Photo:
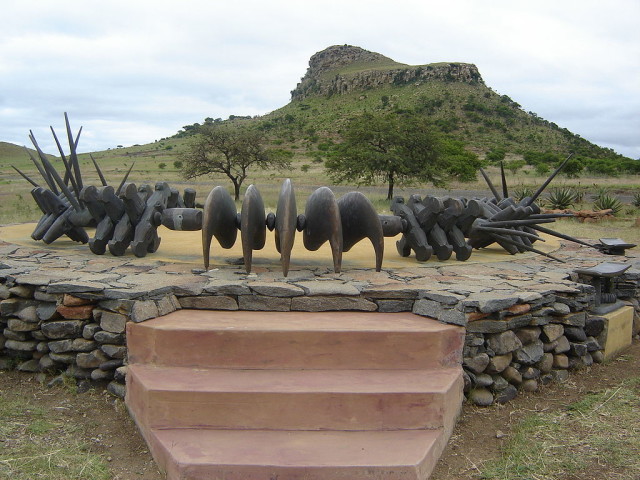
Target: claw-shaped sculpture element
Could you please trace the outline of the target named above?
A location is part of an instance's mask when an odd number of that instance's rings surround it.
[[[406,227],[400,240],[395,243],[399,254],[404,257],[408,257],[412,250],[415,251],[416,259],[421,262],[427,261],[431,257],[433,250],[429,244],[425,233],[415,216],[413,212],[404,202],[404,198],[400,197],[395,197],[392,202],[391,207],[392,212],[406,222]]]
[[[214,236],[223,248],[228,249],[234,246],[237,236],[237,228],[236,221],[237,213],[235,204],[233,200],[226,189],[219,185],[212,189],[207,198],[204,205],[202,224],[202,241],[204,265],[205,269],[209,270],[210,251],[211,241]]]
[[[250,185],[245,193],[241,211],[240,224],[242,249],[245,269],[247,273],[251,273],[252,257],[253,250],[259,250],[264,247],[266,240],[266,218],[264,204],[261,196],[258,190],[254,185]]]
[[[148,198],[143,212],[135,227],[134,237],[131,243],[131,248],[134,254],[138,257],[143,257],[148,253],[153,253],[158,249],[161,240],[157,233],[157,227],[161,224],[162,212],[167,206],[170,194],[170,186],[165,182],[158,182],[152,195]]]
[[[339,209],[341,223],[342,227],[343,251],[347,252],[357,243],[365,238],[369,238],[374,248],[376,259],[376,272],[381,270],[384,251],[384,237],[382,224],[380,218],[371,202],[360,192],[350,192],[341,197],[337,202]]]
[[[289,179],[285,179],[282,185],[278,201],[275,219],[275,242],[277,251],[281,254],[281,260],[283,275],[287,277],[289,269],[291,252],[294,244],[297,221],[297,213],[295,197],[292,183]]]
[[[343,238],[342,225],[339,208],[333,192],[327,187],[320,187],[311,194],[307,201],[305,211],[305,224],[303,234],[303,241],[305,248],[311,251],[316,251],[328,240],[330,244],[333,258],[334,270],[338,274],[341,268],[343,245]]]

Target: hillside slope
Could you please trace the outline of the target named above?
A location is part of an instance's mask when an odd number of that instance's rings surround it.
[[[525,112],[517,102],[505,95],[500,95],[485,84],[477,67],[466,63],[439,63],[415,66],[401,64],[379,54],[355,46],[342,45],[330,47],[311,56],[306,74],[291,93],[292,98],[289,104],[261,118],[265,128],[276,134],[305,139],[312,142],[319,137],[326,139],[336,138],[345,119],[362,111],[414,111],[427,116],[445,133],[465,143],[468,147],[480,154],[499,148],[517,155],[528,151],[583,155],[594,158],[624,158],[611,150],[597,146],[564,128],[543,119],[532,112]]]

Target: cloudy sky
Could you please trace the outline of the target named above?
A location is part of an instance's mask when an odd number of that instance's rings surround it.
[[[0,140],[27,145],[30,128],[46,152],[57,153],[48,126],[64,134],[63,112],[68,112],[74,130],[84,126],[79,149],[84,152],[148,142],[175,134],[182,126],[208,118],[265,114],[289,102],[290,92],[307,70],[309,56],[331,45],[350,44],[374,51],[406,64],[417,65],[443,61],[476,63],[486,84],[499,93],[508,95],[524,108],[595,143],[636,159],[640,154],[640,0],[495,0],[488,2],[469,0],[432,1],[428,0],[335,0],[313,1],[290,0],[178,1],[149,0],[24,0],[3,3],[0,42]]]

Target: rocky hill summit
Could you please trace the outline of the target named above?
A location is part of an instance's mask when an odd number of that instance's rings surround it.
[[[327,48],[315,54],[310,58],[308,70],[295,89],[291,92],[292,100],[302,100],[313,95],[329,96],[380,87],[388,84],[401,85],[436,80],[474,84],[484,84],[477,67],[473,64],[461,63],[439,63],[417,66],[402,64],[380,54],[368,51],[357,46],[343,45],[335,45]]]

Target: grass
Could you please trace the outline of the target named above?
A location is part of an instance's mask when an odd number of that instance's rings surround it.
[[[596,472],[603,472],[602,478],[614,478],[628,480],[640,479],[640,418],[637,411],[640,406],[640,377],[636,377],[617,386],[588,394],[562,411],[530,414],[518,423],[503,449],[501,459],[482,468],[481,478],[488,480],[527,480],[532,479],[557,480],[569,478],[583,478]]]
[[[574,219],[565,219],[559,220],[549,226],[554,230],[578,238],[584,238],[596,240],[600,238],[621,238],[627,242],[640,245],[640,227],[636,226],[634,218],[625,217],[608,220],[603,220],[596,223],[582,223]]]
[[[81,440],[78,435],[80,426],[65,422],[64,414],[54,408],[44,408],[9,391],[3,391],[0,397],[0,440],[2,444],[0,451],[0,478],[16,480],[32,480],[36,479],[59,480],[82,480],[86,479],[99,480],[106,480],[111,478],[106,459],[91,452],[88,444]]]

